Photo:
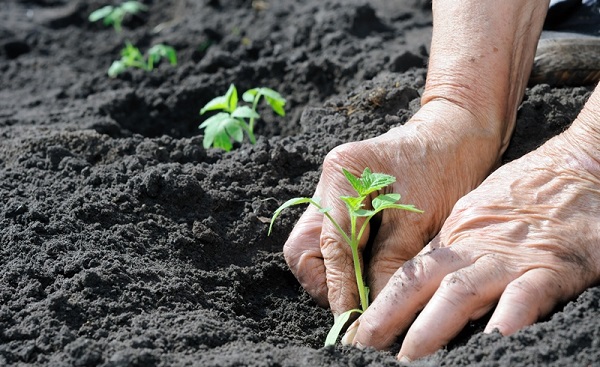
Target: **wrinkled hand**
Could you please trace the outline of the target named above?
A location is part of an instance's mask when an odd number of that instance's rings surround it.
[[[411,360],[430,354],[446,344],[471,320],[479,318],[497,306],[484,331],[490,332],[497,328],[503,335],[510,334],[548,314],[558,302],[573,298],[600,279],[600,159],[589,152],[597,149],[596,143],[586,152],[580,148],[592,134],[575,135],[568,131],[526,156],[497,170],[476,189],[458,202],[437,236],[413,259],[396,272],[374,303],[348,330],[344,340],[358,346],[385,348],[406,332],[399,357]]]
[[[435,101],[427,104],[405,125],[374,139],[342,145],[333,150],[324,161],[322,175],[314,196],[320,198],[322,206],[332,208],[330,213],[346,232],[350,226],[347,209],[338,196],[354,193],[343,175],[342,167],[359,176],[366,166],[373,171],[393,175],[398,179],[390,190],[402,195],[401,203],[412,204],[425,212],[420,214],[396,210],[385,211],[372,249],[370,263],[365,265],[371,298],[376,297],[392,275],[403,263],[418,253],[438,231],[456,201],[479,184],[497,162],[500,152],[501,138],[479,128],[474,115],[445,101]],[[336,316],[359,305],[350,245],[346,244],[331,223],[315,208],[309,206],[291,233],[284,247],[284,255],[289,266],[304,288],[323,306],[329,305]],[[363,238],[363,243],[368,238],[368,232]]]

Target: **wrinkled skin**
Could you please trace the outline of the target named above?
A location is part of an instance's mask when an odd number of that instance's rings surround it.
[[[400,265],[417,254],[430,239],[437,233],[456,200],[477,186],[485,177],[496,162],[492,159],[481,161],[470,153],[470,149],[489,150],[488,156],[497,156],[498,143],[489,136],[473,133],[468,141],[453,139],[453,133],[437,128],[443,125],[442,111],[453,111],[457,130],[462,125],[467,126],[472,116],[444,102],[433,102],[419,112],[407,125],[394,129],[380,137],[360,142],[343,145],[333,150],[325,160],[320,183],[314,196],[321,198],[321,206],[333,208],[330,213],[347,232],[350,225],[345,204],[339,199],[340,195],[352,193],[352,188],[342,174],[342,166],[358,176],[366,166],[374,171],[390,174],[399,179],[388,191],[402,194],[402,203],[414,204],[425,213],[419,214],[396,210],[386,210],[383,215],[367,276],[372,296],[376,296]],[[358,306],[358,296],[350,247],[345,243],[331,223],[315,208],[309,207],[293,230],[284,247],[284,254],[291,269],[305,289],[323,306],[330,305],[335,315]],[[362,247],[368,236],[368,231],[363,237]],[[457,161],[448,157],[461,157]]]
[[[400,353],[401,358],[412,360],[433,352],[446,344],[471,320],[477,319],[496,307],[485,331],[490,332],[496,329],[504,335],[510,334],[548,314],[558,302],[569,300],[600,280],[600,157],[596,151],[600,138],[596,133],[572,128],[533,152],[498,169],[476,189],[458,201],[439,233],[417,256],[403,265],[367,311],[348,330],[345,340],[359,346],[387,347],[402,333],[408,330]],[[592,139],[596,144],[585,144]]]
[[[477,319],[496,306],[485,332],[498,330],[506,336],[546,315],[557,302],[570,299],[600,280],[600,227],[597,222],[600,204],[600,89],[596,90],[571,128],[525,157],[500,168],[486,179],[487,175],[496,168],[514,127],[516,111],[524,91],[549,1],[433,0],[434,28],[427,81],[420,110],[407,124],[374,139],[346,144],[334,149],[325,159],[321,178],[315,194],[346,231],[349,225],[345,207],[337,196],[353,193],[341,172],[342,166],[358,176],[365,167],[396,176],[398,180],[388,191],[402,194],[402,201],[424,210],[423,214],[392,210],[385,211],[373,244],[370,262],[363,264],[373,303],[350,327],[341,341],[359,347],[385,348],[406,332],[399,356],[400,360],[412,360],[426,355],[445,345],[470,320]],[[330,223],[315,208],[309,208],[300,219],[284,246],[285,260],[304,288],[323,306],[329,306],[335,316],[359,305],[350,250]]]

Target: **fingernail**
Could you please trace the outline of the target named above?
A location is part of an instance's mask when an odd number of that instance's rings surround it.
[[[400,362],[406,363],[410,363],[413,361],[410,358],[404,355],[400,355],[399,358],[398,358]]]
[[[352,345],[353,340],[355,336],[359,325],[359,320],[355,320],[349,327],[344,335],[341,340],[342,345]]]

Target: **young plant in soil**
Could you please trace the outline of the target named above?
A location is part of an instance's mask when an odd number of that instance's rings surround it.
[[[262,96],[275,113],[281,116],[285,116],[285,112],[284,108],[286,101],[279,93],[272,89],[263,87],[250,89],[243,93],[242,98],[245,102],[250,103],[252,107],[246,106],[238,106],[238,94],[236,88],[232,83],[225,95],[217,97],[207,103],[200,111],[201,115],[208,111],[218,110],[222,111],[204,121],[198,128],[205,129],[203,143],[205,149],[211,147],[220,148],[226,151],[230,151],[233,147],[232,140],[238,142],[242,142],[245,131],[252,145],[256,142],[254,131],[255,121],[261,117],[256,111],[259,102]]]
[[[95,22],[102,19],[104,25],[108,26],[112,25],[117,33],[122,32],[122,23],[126,15],[129,14],[135,15],[141,11],[146,11],[147,7],[143,4],[137,1],[127,1],[118,6],[113,6],[109,5],[98,9],[90,14],[88,18],[90,22]]]
[[[173,66],[177,65],[177,58],[176,51],[172,47],[161,44],[155,45],[149,49],[147,57],[144,56],[138,48],[127,42],[125,47],[121,51],[121,60],[114,60],[108,71],[108,75],[111,77],[115,77],[129,68],[139,68],[143,70],[150,71],[154,69],[155,65],[159,62],[161,58],[166,58]]]
[[[364,201],[374,193],[390,185],[397,180],[394,176],[381,173],[373,173],[369,168],[365,168],[360,178],[343,169],[343,174],[357,193],[357,196],[339,196],[346,205],[350,219],[350,233],[345,232],[329,213],[330,208],[323,208],[319,203],[319,199],[303,197],[290,199],[283,204],[275,211],[271,220],[268,234],[270,235],[274,221],[284,209],[296,205],[307,203],[314,205],[328,218],[351,248],[356,280],[359,293],[361,308],[348,310],[339,316],[327,335],[325,346],[334,345],[342,329],[353,313],[362,314],[369,307],[369,289],[364,283],[358,249],[360,241],[371,218],[385,209],[400,209],[419,213],[423,212],[412,205],[399,204],[400,194],[393,193],[385,194],[380,194],[371,201],[372,209],[366,209]],[[358,222],[359,218],[365,218],[359,229]]]

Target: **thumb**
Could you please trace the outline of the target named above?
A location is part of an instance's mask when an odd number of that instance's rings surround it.
[[[324,208],[329,208],[328,214],[339,227],[334,224],[329,218],[324,217],[320,239],[320,247],[325,267],[330,308],[336,317],[348,310],[359,307],[359,294],[353,257],[352,249],[349,242],[351,235],[351,220],[345,203],[341,200],[339,196],[352,194],[353,189],[344,176],[341,169],[328,171],[324,168],[321,182],[327,182],[331,185],[329,190],[324,190],[324,195],[321,203]],[[362,269],[362,251],[369,235],[369,229],[366,228],[357,249],[357,255]],[[357,220],[356,227],[360,228],[363,220]]]

